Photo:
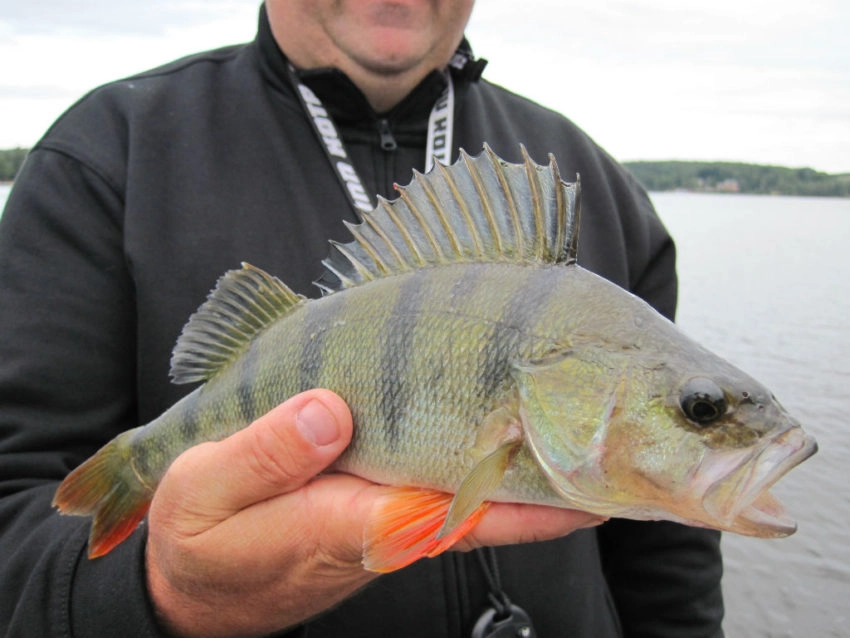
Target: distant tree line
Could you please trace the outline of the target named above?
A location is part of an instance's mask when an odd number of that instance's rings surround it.
[[[29,149],[19,148],[5,150],[0,150],[0,181],[12,181],[23,163]]]
[[[733,192],[763,194],[850,197],[850,173],[840,174],[828,174],[808,168],[791,168],[741,163],[719,162],[653,161],[635,161],[624,164],[649,191],[683,190],[701,192]],[[24,148],[0,150],[0,181],[13,181],[29,150]]]
[[[764,194],[816,196],[850,197],[850,173],[840,174],[828,174],[808,168],[794,168],[725,162],[649,161],[626,162],[627,167],[644,186],[649,191],[681,190],[703,192],[732,192]]]

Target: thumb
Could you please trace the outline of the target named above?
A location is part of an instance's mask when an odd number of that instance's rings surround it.
[[[351,441],[352,421],[347,405],[339,396],[327,390],[312,390],[293,397],[276,407],[244,429],[219,442],[203,444],[189,450],[176,460],[163,479],[174,485],[182,495],[181,501],[199,518],[206,518],[208,524],[214,524],[247,507],[275,496],[296,490],[329,466]]]

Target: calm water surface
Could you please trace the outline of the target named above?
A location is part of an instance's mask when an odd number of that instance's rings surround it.
[[[723,544],[726,566],[724,588],[727,610],[726,632],[728,637],[850,637],[850,353],[850,199],[835,199],[669,193],[656,193],[651,197],[679,247],[680,302],[677,322],[691,336],[765,383],[786,407],[819,442],[819,453],[791,472],[773,489],[799,524],[798,533],[786,539],[768,540],[725,534]]]
[[[799,532],[788,539],[766,540],[726,535],[723,542],[726,565],[724,583],[727,611],[726,631],[728,638],[850,637],[850,427],[850,199],[834,199],[659,193],[651,197],[679,247],[680,300],[678,322],[691,336],[764,382],[818,440],[820,453],[787,475],[773,490],[799,522]],[[0,208],[10,187],[0,184]]]

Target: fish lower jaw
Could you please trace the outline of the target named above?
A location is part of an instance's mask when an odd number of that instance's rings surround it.
[[[765,538],[781,538],[793,534],[797,528],[796,522],[787,515],[783,506],[770,492],[766,491],[761,494],[734,519],[728,529],[740,534]]]
[[[707,493],[703,503],[706,511],[715,521],[714,525],[721,529],[745,535],[767,538],[781,538],[793,534],[797,528],[796,522],[788,516],[782,503],[768,491],[775,483],[793,468],[817,452],[817,445],[814,439],[796,428],[779,439],[766,449],[751,463],[739,468],[734,482],[743,487],[737,490],[737,497],[731,498],[730,492],[721,485]]]
[[[754,490],[749,490],[750,495],[733,499],[728,497],[724,498],[707,498],[703,503],[706,516],[702,523],[707,526],[748,536],[773,538],[789,536],[796,531],[796,522],[788,516],[782,503],[768,491],[769,485],[765,485],[762,490],[753,497]]]

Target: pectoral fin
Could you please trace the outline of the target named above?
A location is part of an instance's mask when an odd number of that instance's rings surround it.
[[[520,444],[522,440],[509,440],[479,461],[465,478],[462,483],[452,502],[442,527],[437,535],[438,540],[449,536],[490,497],[500,484],[510,461]]]

